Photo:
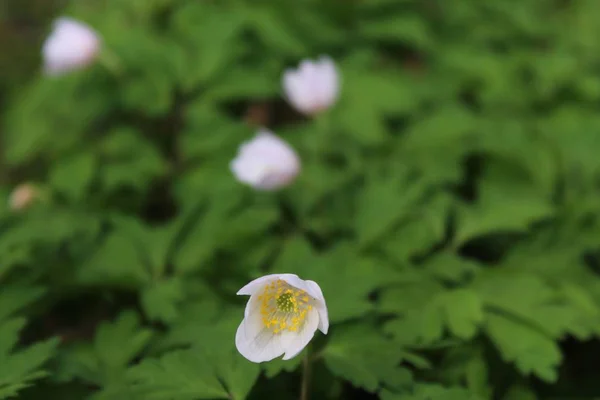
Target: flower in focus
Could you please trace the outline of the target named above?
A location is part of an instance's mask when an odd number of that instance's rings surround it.
[[[298,111],[307,115],[313,115],[330,107],[337,100],[339,89],[339,76],[334,62],[328,56],[322,56],[319,60],[315,61],[306,60],[302,61],[296,70],[288,70],[284,73],[283,80],[283,86],[287,99]]]
[[[244,143],[240,146],[237,156],[230,164],[230,168],[238,180],[257,189],[264,190],[274,190],[285,186],[292,182],[300,170],[300,162],[299,158],[295,152],[288,144],[266,129],[261,129],[252,140]]]
[[[250,295],[245,311],[245,316],[236,333],[236,346],[239,352],[250,361],[258,363],[269,361],[284,354],[283,360],[288,360],[300,353],[313,337],[317,328],[326,335],[329,327],[328,313],[326,303],[319,285],[313,281],[300,279],[296,274],[273,274],[256,279],[239,290],[237,295]]]
[[[53,25],[53,30],[46,40],[43,46],[42,53],[44,60],[44,69],[47,74],[52,75],[58,75],[87,66],[93,62],[99,53],[100,47],[100,40],[98,34],[85,24],[69,18],[62,17],[57,19]]]
[[[25,209],[30,206],[33,202],[39,195],[39,190],[33,184],[27,183],[23,183],[16,187],[10,194],[8,203],[11,210],[15,211],[19,211]]]

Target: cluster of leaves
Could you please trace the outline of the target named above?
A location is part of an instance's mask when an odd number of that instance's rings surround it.
[[[0,399],[193,399],[298,398],[305,356],[313,398],[405,400],[534,399],[547,393],[565,397],[600,395],[600,386],[580,371],[595,370],[580,354],[594,351],[600,332],[600,189],[600,115],[593,109],[600,99],[600,6],[597,0],[561,1],[518,0],[492,1],[471,0],[269,1],[105,0],[73,3],[68,13],[89,23],[101,34],[106,51],[97,66],[56,79],[37,78],[15,96],[3,115],[2,194],[23,181],[36,182],[39,199],[25,211],[0,211]],[[234,334],[243,314],[243,302],[233,294],[251,279],[272,272],[289,272],[319,282],[327,300],[332,325],[329,336],[319,336],[304,354],[288,362],[250,363],[235,351]],[[257,193],[235,181],[227,167],[241,142],[250,137],[258,125],[266,125],[297,147],[304,168],[296,184],[279,193]],[[329,53],[338,63],[342,79],[341,99],[330,111],[307,121],[281,102],[281,72],[303,59]]]

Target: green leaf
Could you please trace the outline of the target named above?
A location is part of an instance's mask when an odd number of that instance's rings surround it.
[[[141,254],[137,244],[127,235],[123,232],[117,231],[110,234],[104,241],[99,249],[93,254],[91,258],[79,271],[79,278],[81,282],[90,284],[93,283],[105,283],[110,282],[127,287],[139,287],[149,281],[151,277],[147,269],[143,254]]]
[[[493,392],[490,382],[490,369],[486,355],[484,346],[478,343],[466,343],[462,345],[458,344],[449,349],[445,352],[443,364],[441,367],[441,381],[453,384],[460,384],[465,382],[467,387],[473,394],[477,394],[486,399],[490,398]]]
[[[527,232],[532,224],[554,215],[554,208],[547,199],[534,193],[519,195],[513,191],[509,194],[504,190],[495,190],[490,192],[475,205],[468,208],[464,206],[459,208],[458,224],[454,241],[457,246],[477,237],[495,233],[516,232]]]
[[[381,265],[378,261],[370,259],[356,253],[356,249],[349,243],[343,242],[327,253],[320,255],[314,253],[310,246],[304,239],[298,238],[288,241],[273,268],[273,273],[279,273],[283,271],[292,271],[303,279],[313,280],[319,284],[326,299],[331,323],[340,322],[367,314],[375,308],[369,298],[369,294],[379,287],[394,282],[397,276],[394,272]],[[344,295],[337,295],[341,287],[344,291]]]
[[[259,369],[258,365],[250,363],[236,353],[224,353],[218,350],[214,352],[207,348],[202,347],[170,352],[158,359],[147,359],[127,372],[131,390],[142,398],[150,400],[185,399],[211,399],[215,398],[236,399],[242,400],[246,398],[254,383],[258,377]]]
[[[282,2],[280,3],[273,3],[278,9],[281,19],[296,32],[304,38],[306,43],[310,43],[313,46],[336,46],[343,45],[347,40],[346,30],[339,23],[339,19],[337,14],[340,10],[335,5],[328,7],[330,5],[323,3],[319,4],[315,2],[309,3],[294,3],[294,8],[293,12],[289,12],[289,3]]]
[[[539,120],[538,126],[544,137],[550,139],[550,144],[555,155],[559,157],[557,165],[568,178],[579,176],[587,180],[592,178],[600,173],[600,161],[596,156],[594,149],[598,147],[600,140],[597,133],[600,129],[600,119],[597,114],[581,108],[565,105],[557,110],[547,117]],[[578,138],[574,141],[568,141],[567,138],[574,135]]]
[[[472,147],[475,134],[479,128],[478,120],[474,114],[465,107],[457,105],[451,105],[439,108],[430,114],[422,117],[419,121],[411,125],[401,141],[402,150],[409,155],[415,152],[417,157],[424,157],[439,156],[446,152],[454,153],[460,156],[466,154]]]
[[[172,322],[178,315],[178,305],[184,297],[184,291],[182,283],[179,279],[168,279],[155,282],[143,290],[141,296],[141,303],[144,310],[149,319],[168,323]]]
[[[410,14],[393,14],[370,20],[365,20],[360,27],[360,31],[363,36],[371,39],[396,41],[405,43],[423,49],[430,49],[433,45],[433,38],[426,21],[418,15]]]
[[[503,400],[537,400],[538,398],[534,391],[526,386],[522,385],[515,384],[510,387],[506,394],[503,398]]]
[[[258,378],[260,373],[259,366],[244,359],[235,349],[229,352],[222,352],[215,357],[213,362],[216,367],[216,372],[219,379],[223,382],[224,386],[230,394],[228,398],[237,399],[246,399]]]
[[[597,320],[600,309],[589,296],[586,292],[576,286],[567,284],[551,285],[534,275],[506,270],[488,271],[478,277],[473,286],[483,300],[485,306],[509,315],[524,322],[551,337],[559,339],[568,334],[573,334],[579,337],[587,338],[594,332],[598,332]]]
[[[224,303],[214,295],[208,295],[208,290],[205,290],[205,296],[200,300],[184,303],[176,320],[172,323],[171,328],[154,346],[153,351],[161,353],[173,349],[185,347],[212,346],[218,344],[218,347],[232,349],[234,348],[234,333],[243,319],[244,311],[243,307],[234,307]]]
[[[336,375],[349,381],[355,386],[374,393],[382,384],[405,385],[411,384],[412,376],[407,371],[398,367],[404,356],[404,349],[397,343],[391,341],[370,328],[363,326],[345,327],[332,332],[329,343],[323,352],[323,356],[326,366]]]
[[[472,260],[466,259],[449,252],[442,252],[430,258],[424,263],[424,267],[427,273],[436,278],[446,282],[454,283],[458,283],[462,282],[468,278],[477,274],[480,270],[482,266],[478,263]]]
[[[166,400],[175,398],[183,400],[187,399],[191,400],[200,399],[228,398],[229,394],[223,387],[207,362],[206,354],[202,351],[197,349],[171,352],[157,360],[147,359],[137,366],[130,369],[127,374],[132,386],[132,390],[142,398],[150,400]]]
[[[532,374],[549,383],[556,381],[557,377],[557,368],[562,358],[560,349],[551,338],[536,330],[517,321],[501,315],[490,314],[486,318],[485,330],[498,349],[503,359],[507,362],[514,362],[518,370],[524,375]]]
[[[293,372],[299,368],[305,356],[305,350],[299,354],[295,357],[290,360],[275,359],[261,365],[265,372],[266,378],[273,378],[283,371],[288,373]]]
[[[125,108],[134,110],[139,109],[143,110],[151,115],[160,115],[167,112],[172,102],[172,88],[170,82],[162,78],[156,79],[152,76],[148,76],[142,74],[127,81],[127,83],[122,89],[121,100]]]
[[[528,190],[540,194],[554,195],[561,166],[557,161],[557,149],[553,148],[555,143],[543,136],[531,134],[531,124],[529,120],[518,121],[499,117],[480,121],[480,129],[484,132],[476,146],[486,153],[486,168],[483,175],[482,188],[484,192],[488,185],[507,188],[527,194]]]
[[[103,365],[112,369],[117,369],[125,366],[139,354],[147,345],[153,333],[149,329],[141,328],[138,316],[133,312],[127,311],[120,314],[116,321],[101,324],[97,331],[93,346],[96,353]],[[123,348],[123,343],[127,343],[127,348]]]
[[[437,282],[424,280],[411,282],[383,291],[380,300],[380,307],[382,311],[395,313],[400,317],[385,324],[386,331],[393,335],[395,339],[402,343],[415,345],[420,343],[429,344],[441,339],[446,328],[453,336],[463,339],[469,339],[475,336],[484,318],[482,301],[477,292],[467,288],[446,290]]]
[[[54,355],[58,344],[58,339],[51,339],[43,342],[39,342],[22,349],[14,349],[15,345],[18,339],[18,336],[24,325],[25,321],[21,319],[6,320],[0,324],[0,399],[4,399],[16,397],[21,390],[29,386],[35,381],[47,376],[48,372],[41,367]]]
[[[244,27],[244,18],[234,9],[221,9],[208,3],[189,3],[177,8],[171,20],[178,39],[185,43],[187,57],[186,66],[180,78],[183,87],[187,89],[193,88],[200,84],[205,83],[232,63],[239,35]]]
[[[446,323],[450,332],[458,338],[466,339],[470,339],[477,333],[478,325],[482,323],[484,318],[483,305],[481,300],[476,292],[468,289],[456,289],[442,294],[438,299],[444,314]]]
[[[257,379],[260,372],[259,366],[244,359],[237,351],[234,344],[235,330],[243,318],[243,308],[225,307],[221,304],[206,300],[194,304],[181,312],[172,329],[159,347],[163,350],[191,345],[191,349],[170,351],[157,359],[146,359],[140,364],[131,368],[127,373],[130,384],[128,388],[141,395],[142,399],[168,399],[175,398],[188,399],[222,398],[245,399]]]
[[[279,79],[283,64],[273,61],[269,63],[263,63],[256,65],[235,66],[228,69],[228,73],[215,79],[211,86],[206,93],[206,98],[210,100],[218,101],[249,98],[262,99],[277,95],[281,91]]]
[[[186,234],[177,245],[173,257],[176,273],[184,275],[197,271],[206,266],[206,263],[214,253],[219,243],[219,231],[221,231],[223,223],[228,217],[228,215],[237,202],[236,198],[228,198],[217,204],[210,204],[205,207],[206,211],[200,216],[189,221],[193,224]]]
[[[43,289],[38,287],[29,287],[17,285],[7,285],[5,284],[0,292],[0,323],[12,316],[15,312],[20,310],[31,303],[39,299],[41,296],[47,292]]]
[[[57,164],[50,172],[50,184],[54,189],[63,194],[71,201],[81,201],[85,197],[94,177],[96,169],[96,160],[90,153],[81,153],[64,160]]]
[[[450,206],[450,198],[443,194],[421,202],[416,207],[411,204],[403,205],[408,209],[412,210],[411,214],[402,219],[395,232],[390,233],[381,238],[382,246],[385,252],[397,262],[402,264],[411,261],[413,257],[421,256],[429,251],[437,244],[443,241],[446,234],[446,228]],[[407,197],[410,198],[415,192],[408,189]]]
[[[147,347],[152,337],[152,330],[141,327],[137,313],[130,311],[124,311],[114,321],[102,323],[97,330],[92,344],[77,344],[63,355],[59,376],[63,379],[70,380],[74,377],[80,378],[85,381],[106,387],[124,387],[125,379],[124,374],[128,365]]]
[[[421,95],[413,82],[407,77],[379,69],[376,75],[364,67],[342,65],[340,73],[344,83],[340,100],[333,113],[333,119],[341,130],[353,138],[357,143],[367,146],[382,144],[389,133],[385,121],[385,116],[400,115],[409,113],[418,107]],[[403,90],[398,90],[399,86]]]
[[[436,384],[419,384],[415,386],[414,391],[398,394],[387,391],[382,391],[380,398],[383,400],[484,400],[484,398],[476,395],[461,387],[447,387]]]
[[[14,102],[6,117],[7,128],[3,130],[4,154],[8,163],[13,165],[29,161],[38,156],[42,155],[55,157],[79,142],[83,138],[84,134],[95,121],[108,112],[111,104],[109,100],[110,92],[103,86],[97,86],[95,90],[88,90],[89,83],[84,75],[65,77],[58,79],[42,79],[33,82]],[[60,132],[56,131],[60,126]]]
[[[280,16],[273,8],[255,5],[245,10],[249,25],[257,34],[267,46],[279,52],[283,52],[295,56],[299,56],[307,53],[307,46],[300,37],[287,26],[283,22]]]
[[[109,133],[100,144],[98,149],[101,160],[99,175],[105,191],[110,191],[122,188],[131,188],[144,189],[153,179],[166,172],[167,166],[161,155],[153,145],[142,138],[141,133],[129,127],[120,127]]]
[[[410,215],[412,208],[422,200],[427,189],[427,183],[423,181],[412,182],[407,178],[408,171],[400,171],[398,176],[381,177],[375,176],[368,178],[366,185],[358,199],[355,227],[360,245],[367,245],[379,239],[387,233],[399,222]]]

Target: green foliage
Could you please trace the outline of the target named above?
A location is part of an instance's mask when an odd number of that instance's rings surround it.
[[[50,374],[50,372],[44,365],[56,354],[58,342],[56,338],[48,339],[24,346],[19,343],[19,337],[27,321],[23,318],[12,318],[11,315],[43,294],[38,289],[25,287],[6,287],[4,292],[0,296],[0,399],[15,398],[24,389]]]
[[[245,399],[259,374],[259,367],[239,357],[235,352],[212,352],[208,349],[174,350],[157,360],[147,360],[128,371],[128,376],[131,381],[131,392],[143,399],[170,399],[174,397],[184,399],[213,399],[217,398],[234,399]]]
[[[137,357],[142,350],[148,345],[153,332],[140,326],[137,315],[129,310],[121,314],[115,321],[108,323],[104,322],[98,328],[92,343],[78,344],[74,345],[65,352],[60,364],[61,379],[70,379],[77,378],[87,382],[110,388],[115,387],[125,387],[124,373],[129,363]]]
[[[326,365],[333,373],[346,379],[356,386],[374,393],[381,383],[386,386],[399,387],[410,385],[412,377],[409,371],[398,366],[404,357],[405,352],[399,344],[387,339],[375,331],[361,327],[345,327],[345,331],[334,333],[322,355]]]
[[[42,378],[48,375],[48,371],[41,368],[48,359],[54,355],[57,345],[57,340],[49,340],[37,343],[21,350],[15,351],[12,348],[18,340],[18,335],[20,330],[24,326],[25,321],[18,319],[4,321],[0,327],[0,343],[2,343],[0,350],[0,359],[1,363],[0,372],[0,399],[6,399],[16,397],[18,392]]]
[[[463,399],[468,400],[477,400],[481,398],[461,388],[455,387],[457,388],[451,387],[449,388],[438,385],[434,385],[422,384],[424,385],[419,385],[415,388],[414,392],[400,395],[396,395],[391,393],[386,392],[382,393],[381,400],[397,400],[401,399],[418,400],[459,400]]]
[[[63,13],[88,22],[102,36],[102,53],[92,66],[57,78],[37,74],[21,87],[0,75],[0,88],[9,87],[1,112],[0,231],[0,398],[127,400],[298,398],[303,389],[314,399],[471,400],[599,397],[600,389],[593,374],[600,330],[600,156],[600,119],[596,110],[600,94],[600,6],[597,1],[469,0],[274,1],[103,0],[66,2]],[[309,347],[293,360],[253,364],[243,358],[235,348],[236,330],[244,316],[244,300],[234,294],[252,279],[271,273],[292,273],[319,283],[326,299],[331,327],[327,336],[317,333]],[[295,183],[278,192],[259,192],[237,182],[229,163],[260,126],[266,126],[290,143],[301,157],[302,169]],[[330,55],[340,72],[339,101],[318,115],[302,116],[286,103],[281,78],[287,68],[319,55]],[[49,26],[40,26],[34,55]],[[9,195],[18,187],[26,196],[17,201]],[[0,38],[13,31],[0,23]]]

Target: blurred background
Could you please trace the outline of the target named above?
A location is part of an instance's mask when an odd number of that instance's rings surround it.
[[[600,8],[599,0],[221,0],[3,0],[0,9],[0,399],[176,400],[215,399],[551,400],[600,399],[597,371],[600,343]],[[317,332],[311,344],[295,359],[254,364],[243,358],[233,343],[247,301],[234,293],[251,280],[270,273],[292,273],[319,283],[328,303],[331,327],[327,336]],[[302,166],[276,190],[265,191],[231,171],[230,164],[261,127],[269,128],[297,153]],[[332,58],[340,81],[335,98],[312,113],[299,109],[283,82],[285,72],[322,56]],[[62,15],[80,21],[97,35],[99,46],[84,63],[59,74],[48,74],[49,55],[41,53]],[[69,34],[57,53],[81,56],[82,46]],[[317,78],[301,88],[306,97],[328,86]]]

